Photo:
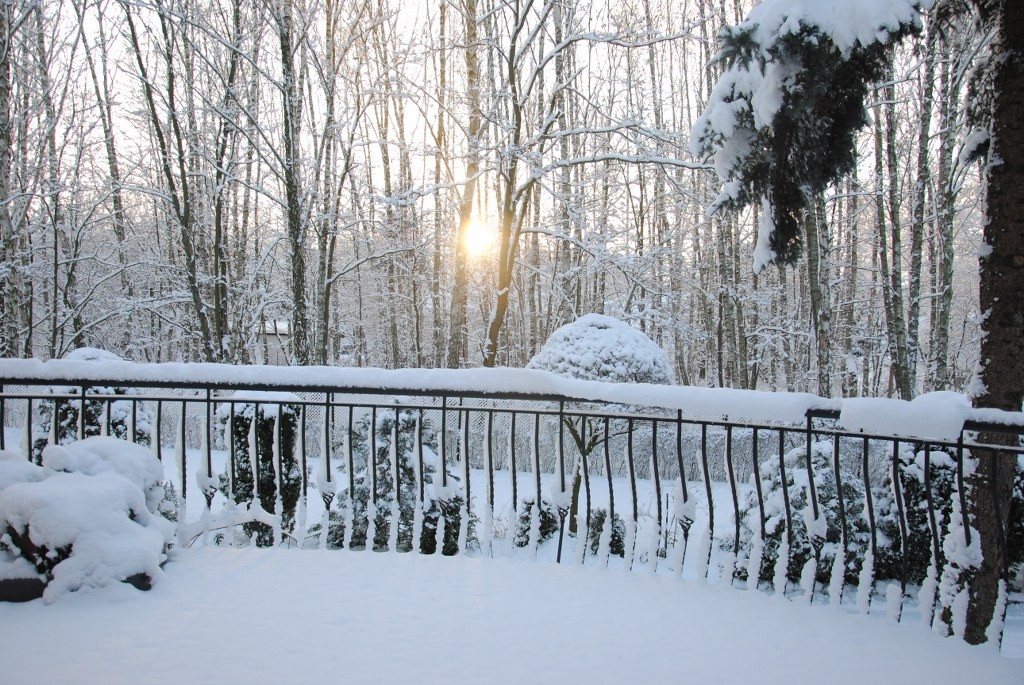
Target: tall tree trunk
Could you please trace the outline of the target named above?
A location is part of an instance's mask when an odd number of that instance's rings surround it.
[[[932,304],[930,353],[931,367],[929,386],[930,390],[944,390],[950,388],[950,375],[948,366],[950,323],[953,300],[954,228],[956,193],[952,172],[955,151],[960,83],[953,77],[950,61],[953,57],[950,47],[946,46],[943,52],[940,70],[941,97],[940,114],[941,137],[939,147],[938,176],[934,193],[935,219],[935,245],[932,262],[935,273]]]
[[[924,233],[927,190],[931,182],[929,156],[935,73],[937,28],[933,14],[928,30],[924,57],[924,74],[920,85],[922,89],[918,132],[917,167],[912,207],[910,267],[908,289],[909,308],[907,318],[907,381],[913,393],[917,388],[917,368],[920,346],[919,324],[921,301]]]
[[[466,182],[463,188],[459,209],[459,225],[455,242],[455,274],[450,313],[450,337],[447,358],[447,368],[460,368],[468,356],[467,306],[468,290],[468,257],[465,240],[471,224],[474,198],[480,166],[479,154],[480,136],[482,126],[480,76],[478,49],[477,5],[476,0],[464,0],[463,7],[466,41],[464,53],[466,66],[466,89],[469,111],[467,138]]]
[[[832,392],[831,375],[832,310],[831,295],[831,241],[824,210],[824,199],[817,195],[811,201],[805,219],[805,231],[807,238],[807,249],[808,281],[817,355],[817,393],[823,397],[830,397]]]
[[[285,188],[287,233],[291,267],[291,301],[290,340],[293,362],[299,365],[308,365],[311,361],[309,343],[305,275],[305,233],[302,200],[301,160],[302,89],[295,66],[295,46],[293,40],[293,9],[292,0],[284,0],[275,13],[279,40],[282,74],[280,88],[282,96],[283,136],[283,179]]]
[[[1024,356],[1020,349],[1024,324],[1024,53],[1019,49],[1024,43],[1024,3],[1014,0],[1002,0],[987,5],[995,17],[997,34],[992,145],[987,185],[988,220],[984,228],[984,240],[990,251],[980,259],[980,307],[985,316],[981,355],[984,362],[980,379],[984,387],[976,398],[976,405],[1019,412],[1024,401]],[[981,540],[982,562],[971,584],[965,639],[973,645],[987,640],[986,630],[996,608],[1000,585],[1008,576],[1008,535],[1010,507],[1015,476],[1015,458],[1012,453],[984,452],[977,456],[978,465],[972,478],[971,514]]]

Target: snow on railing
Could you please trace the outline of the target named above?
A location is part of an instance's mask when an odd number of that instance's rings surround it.
[[[805,394],[572,381],[540,371],[493,369],[449,371],[271,367],[111,362],[0,360],[0,449],[20,449],[28,461],[41,464],[47,446],[105,434],[148,446],[164,465],[164,514],[176,522],[178,544],[277,545],[513,557],[548,557],[557,561],[681,575],[839,605],[844,599],[863,611],[888,600],[888,611],[898,618],[906,599],[923,621],[954,607],[935,585],[959,539],[970,549],[971,530],[963,527],[965,466],[972,451],[994,448],[978,443],[979,432],[1024,433],[1024,415],[975,411],[961,394],[936,392],[908,402],[880,399],[829,400]]]

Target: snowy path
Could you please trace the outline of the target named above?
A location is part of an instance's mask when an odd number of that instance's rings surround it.
[[[992,647],[974,648],[956,640],[939,638],[917,624],[892,625],[883,615],[857,616],[747,592],[664,577],[518,561],[319,551],[198,548],[179,552],[154,590],[144,594],[125,586],[67,596],[56,604],[0,605],[0,658],[4,683],[137,683],[158,684],[243,683],[247,685],[291,683],[621,683],[625,682],[788,683],[983,683],[995,685],[1024,682],[1024,660],[999,657]]]

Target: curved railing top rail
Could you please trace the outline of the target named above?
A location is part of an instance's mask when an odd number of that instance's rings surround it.
[[[612,383],[568,379],[545,371],[507,368],[449,369],[395,369],[328,367],[289,367],[195,363],[137,363],[122,361],[0,359],[0,385],[62,384],[81,387],[118,385],[153,388],[228,390],[271,390],[362,395],[387,394],[427,397],[454,397],[552,402],[590,402],[651,407],[682,412],[687,419],[716,422],[745,423],[784,427],[799,426],[811,418],[835,419],[845,431],[910,439],[956,441],[965,430],[1018,433],[1024,429],[1024,413],[972,408],[967,396],[950,392],[928,393],[910,401],[880,398],[827,399],[812,394],[682,386]]]

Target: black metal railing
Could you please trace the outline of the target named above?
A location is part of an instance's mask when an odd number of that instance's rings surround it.
[[[856,587],[858,605],[865,610],[878,595],[899,601],[888,609],[899,616],[910,585],[928,588],[916,610],[926,621],[941,603],[933,588],[945,564],[943,537],[972,534],[959,520],[966,508],[965,468],[969,455],[996,449],[1014,469],[1024,428],[968,420],[956,440],[859,434],[842,428],[838,410],[810,409],[800,425],[712,420],[656,407],[628,407],[553,394],[424,388],[328,387],[305,383],[217,381],[187,382],[133,376],[34,378],[22,374],[0,380],[0,449],[24,449],[27,458],[41,463],[46,445],[107,434],[150,446],[165,465],[168,515],[178,521],[178,543],[206,542],[515,556],[546,556],[563,563],[610,565],[695,577],[813,599],[825,595],[834,603]],[[981,436],[1015,434],[1015,447],[983,442]],[[900,591],[877,592],[883,583]]]

